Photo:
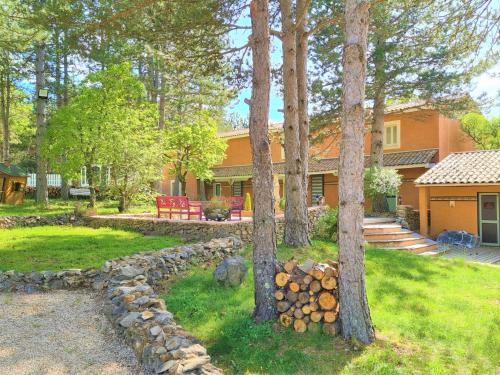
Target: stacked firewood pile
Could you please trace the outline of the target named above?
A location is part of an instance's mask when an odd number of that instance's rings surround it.
[[[324,330],[323,332],[335,335],[338,331],[337,321],[339,309],[337,286],[338,270],[338,262],[328,261],[324,263],[317,263],[309,259],[301,265],[293,258],[280,266],[275,276],[276,290],[275,295],[277,302],[277,309],[279,313],[279,321],[284,327],[293,326],[294,330],[299,332]]]

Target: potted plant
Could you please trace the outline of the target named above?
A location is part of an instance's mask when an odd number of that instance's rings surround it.
[[[216,197],[213,197],[210,201],[206,207],[203,210],[206,220],[223,221],[230,219],[230,211],[231,207],[230,202]]]

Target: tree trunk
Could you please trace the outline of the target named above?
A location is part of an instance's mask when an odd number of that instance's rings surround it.
[[[45,84],[45,46],[42,42],[36,45],[36,87],[35,91],[36,103],[36,125],[37,125],[35,142],[36,150],[36,200],[37,204],[48,206],[47,170],[47,162],[42,154],[43,141],[46,128],[45,110],[46,100],[38,97],[38,93],[40,89],[44,88]]]
[[[68,58],[67,43],[66,39],[66,35],[64,32],[63,41],[62,51],[63,57],[62,55],[63,65],[63,78],[62,94],[61,92],[62,98],[62,105],[67,105],[69,101],[68,88],[69,90],[69,80],[68,65],[69,67]],[[64,200],[68,200],[69,198],[70,183],[62,175],[61,192],[61,198]]]
[[[385,58],[385,42],[379,37],[377,37],[375,50],[373,54],[374,58],[374,66],[375,70],[374,83],[374,101],[373,116],[371,130],[370,166],[383,168],[384,164],[383,144],[384,130],[385,95],[385,67],[386,63]],[[373,198],[372,205],[373,212],[388,212],[389,209],[386,197],[382,194],[379,194]]]
[[[208,200],[207,199],[206,194],[205,181],[202,179],[200,179],[199,182],[199,200],[204,201]]]
[[[268,0],[251,0],[250,7],[252,30],[252,94],[249,125],[253,164],[253,198],[254,202],[253,211],[253,264],[254,270],[255,304],[254,317],[257,322],[261,322],[276,319],[277,313],[275,302],[275,289],[274,278],[276,263],[276,238],[271,151],[269,137],[269,123],[270,67],[270,56],[269,49],[270,45]]]
[[[8,163],[10,160],[10,115],[11,93],[12,84],[10,76],[10,66],[6,66],[2,77],[0,89],[1,91],[0,95],[1,105],[2,133],[3,137],[2,142],[2,158],[3,162]],[[11,65],[8,62],[7,65]]]
[[[297,10],[298,16],[302,21],[298,23],[297,27],[296,44],[297,51],[296,64],[297,77],[298,99],[298,113],[299,129],[300,151],[302,166],[302,175],[303,191],[307,203],[308,187],[308,172],[309,150],[309,127],[308,104],[307,77],[308,38],[305,32],[308,21],[308,1],[304,0],[297,0]]]
[[[160,87],[159,98],[159,130],[163,130],[165,126],[165,78],[162,73],[160,77],[161,81]]]
[[[374,332],[367,300],[365,285],[364,249],[363,230],[364,203],[363,190],[364,158],[363,146],[364,134],[364,111],[368,18],[369,2],[361,0],[346,0],[345,13],[345,41],[343,59],[343,84],[342,117],[341,121],[342,129],[339,174],[339,276],[340,315],[342,332],[345,339],[354,338],[368,344],[374,340]]]
[[[118,209],[120,213],[128,212],[130,205],[130,201],[128,197],[123,192],[120,196],[119,200],[119,204]]]
[[[291,0],[280,0],[283,38],[282,42],[283,58],[284,116],[285,154],[285,195],[286,199],[285,214],[284,243],[290,246],[305,246],[310,244],[308,229],[307,206],[303,186],[303,163],[301,157],[298,111],[298,98],[296,66],[296,35]]]

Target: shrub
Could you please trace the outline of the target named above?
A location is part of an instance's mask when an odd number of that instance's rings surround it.
[[[245,195],[244,202],[244,210],[247,211],[251,211],[252,209],[252,200],[250,195],[251,194],[247,192]]]
[[[336,209],[329,208],[319,219],[315,226],[313,234],[315,238],[323,240],[330,240],[336,242],[337,238],[337,230],[338,226],[337,213]]]
[[[221,199],[217,197],[213,197],[209,202],[206,208],[213,209],[223,209],[228,210],[231,208],[231,204],[229,201]]]
[[[394,169],[386,169],[378,167],[371,167],[365,174],[365,194],[369,197],[373,198],[379,195],[391,196],[395,196],[398,192],[402,181],[402,176]]]
[[[282,197],[279,202],[279,208],[283,210],[285,209],[286,205],[286,198]]]

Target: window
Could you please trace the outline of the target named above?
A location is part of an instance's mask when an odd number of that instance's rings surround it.
[[[175,181],[177,180],[171,180],[170,183],[170,194],[171,196],[175,195]],[[182,195],[182,185],[179,180],[178,185],[177,194],[180,195]]]
[[[241,197],[242,195],[242,186],[243,182],[241,181],[236,181],[238,182],[234,182],[232,186],[232,195],[235,196]]]
[[[316,205],[320,203],[321,199],[324,195],[324,175],[312,175],[311,178],[312,201],[312,202],[315,206]]]
[[[80,186],[82,187],[86,187],[88,186],[87,175],[87,169],[84,165],[81,170],[80,181]]]
[[[400,146],[400,122],[398,121],[392,121],[394,122],[389,122],[384,124],[384,148],[399,148]]]
[[[24,184],[20,182],[13,182],[12,187],[13,192],[19,192],[23,191]]]
[[[221,197],[222,193],[222,190],[221,183],[214,183],[213,188],[213,195],[216,197]]]

